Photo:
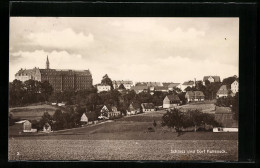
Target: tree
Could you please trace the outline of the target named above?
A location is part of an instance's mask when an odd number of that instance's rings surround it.
[[[107,85],[111,86],[111,90],[115,89],[113,87],[112,80],[107,76],[109,75],[105,74],[102,79],[101,82],[101,84]]]
[[[16,79],[14,81],[9,83],[9,102],[10,106],[13,106],[22,105],[24,101],[25,90],[24,85],[22,82]]]
[[[180,111],[178,109],[174,108],[175,109],[172,109],[166,112],[162,117],[162,124],[161,122],[162,127],[166,126],[170,128],[175,128],[176,132],[180,132],[181,131],[181,127],[185,126],[184,125],[184,114]]]
[[[47,101],[51,94],[52,94],[53,90],[53,88],[48,81],[44,81],[40,83],[40,92],[43,96],[45,101]]]

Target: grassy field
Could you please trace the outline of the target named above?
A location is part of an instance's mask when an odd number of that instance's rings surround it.
[[[200,110],[205,113],[215,113],[215,105],[211,103],[189,103],[191,104],[187,104],[182,106],[178,106],[178,108],[186,109],[190,109],[194,110],[196,109]]]
[[[40,140],[13,140],[9,139],[9,149],[8,156],[9,160],[224,160],[234,161],[238,159],[237,150],[238,152],[238,146],[237,141],[231,140],[166,140],[162,141],[154,140],[76,140]],[[208,150],[219,150],[224,153],[208,153]],[[180,150],[186,153],[176,153],[175,150]],[[194,150],[194,153],[188,153],[188,152]]]
[[[39,120],[42,116],[44,112],[48,112],[52,116],[57,108],[58,107],[54,106],[44,104],[44,105],[31,106],[21,107],[9,108],[9,113],[11,113],[15,119],[16,118],[31,120]]]

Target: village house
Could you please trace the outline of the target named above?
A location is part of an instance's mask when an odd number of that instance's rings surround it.
[[[188,102],[191,102],[196,101],[194,102],[200,101],[204,101],[205,100],[205,96],[202,91],[187,91],[185,95],[185,99],[186,98]]]
[[[110,85],[106,85],[101,84],[97,85],[97,92],[99,93],[103,91],[110,91],[111,90],[111,86]]]
[[[220,123],[222,127],[229,128],[238,128],[238,123],[237,121],[233,119],[233,114],[230,107],[222,107],[216,106],[215,119],[218,123]]]
[[[43,132],[47,132],[46,133],[52,132],[51,127],[49,123],[45,123],[43,127]]]
[[[164,98],[163,103],[163,108],[172,108],[176,106],[178,106],[182,103],[181,102],[178,96],[179,95],[174,94],[170,95],[168,95]]]
[[[118,88],[122,83],[124,85],[125,89],[130,90],[132,86],[134,86],[132,81],[126,80],[128,81],[120,80],[116,80],[112,81],[112,82],[114,89],[118,89]]]
[[[81,123],[86,124],[88,123],[88,118],[85,113],[83,113],[80,120]]]
[[[117,107],[115,106],[108,105],[104,105],[100,111],[101,113],[100,117],[101,115],[101,117],[104,116],[108,118],[115,117],[117,117],[121,115],[121,112],[117,110]]]
[[[187,87],[194,87],[195,86],[195,82],[190,80],[191,81],[187,81],[183,83],[180,87],[180,88],[183,92]]]
[[[26,120],[22,120],[14,123],[16,124],[12,127],[15,128],[18,133],[27,132],[32,132],[32,125],[30,121]]]
[[[132,89],[130,90],[134,90],[136,93],[137,94],[141,93],[142,92],[148,92],[149,88],[148,86],[134,86],[130,88]]]
[[[153,103],[142,103],[141,105],[143,113],[144,112],[155,111],[155,107]]]
[[[205,85],[205,81],[206,83],[207,79],[210,83],[215,82],[221,82],[220,77],[221,76],[204,76],[203,79],[203,85]]]
[[[239,90],[239,85],[238,80],[235,80],[231,85],[231,90],[233,94],[234,92],[234,94],[238,92],[239,91],[238,88]]]
[[[217,93],[216,94],[216,98],[225,97],[227,97],[229,95],[229,91],[227,87],[227,85],[222,85],[219,89]]]
[[[141,112],[140,108],[141,109],[139,104],[135,103],[132,103],[128,106],[130,107],[126,110],[127,112],[127,116],[134,115],[140,113]]]

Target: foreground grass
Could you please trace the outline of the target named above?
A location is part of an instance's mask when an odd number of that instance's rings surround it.
[[[238,145],[236,140],[166,140],[162,141],[154,140],[76,140],[20,140],[15,140],[9,139],[9,149],[8,156],[9,160],[225,160],[234,161],[238,159]],[[204,150],[224,150],[226,153],[197,153],[197,150],[203,151]],[[174,153],[174,150],[182,150],[186,153]],[[188,150],[195,150],[195,153],[188,153]]]

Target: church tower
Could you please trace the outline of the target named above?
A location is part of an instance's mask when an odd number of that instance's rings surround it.
[[[49,69],[49,65],[50,65],[48,58],[48,54],[47,56],[46,67],[46,69]]]

